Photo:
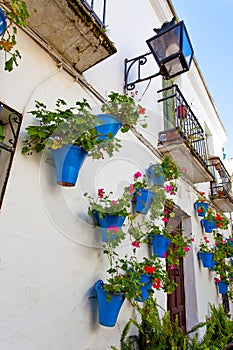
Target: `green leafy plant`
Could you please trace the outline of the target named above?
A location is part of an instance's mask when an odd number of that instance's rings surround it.
[[[206,316],[206,331],[202,339],[199,344],[199,349],[225,350],[226,346],[233,341],[233,323],[230,318],[226,313],[221,305],[216,306],[212,304],[209,304],[210,308],[210,316]]]
[[[167,181],[178,179],[183,173],[176,161],[172,160],[170,156],[168,156],[168,155],[164,157],[161,163],[161,168],[162,166],[164,176]]]
[[[142,127],[146,128],[147,126],[146,122],[145,109],[140,105],[136,103],[134,98],[136,94],[132,93],[130,96],[118,93],[119,92],[111,92],[108,96],[108,101],[102,105],[102,111],[105,113],[111,114],[117,117],[122,124],[121,131],[127,133],[131,126],[134,126],[139,123]]]
[[[120,342],[121,350],[172,350],[209,350],[225,350],[228,344],[233,341],[233,323],[228,316],[221,305],[216,306],[210,303],[210,316],[206,315],[205,322],[201,322],[197,324],[189,331],[185,332],[179,327],[178,318],[173,322],[171,320],[169,311],[165,312],[162,317],[159,316],[158,307],[160,307],[157,303],[156,299],[150,298],[145,302],[143,307],[140,307],[137,303],[135,307],[141,317],[140,323],[132,319],[127,322],[122,332]],[[198,339],[197,331],[206,325],[206,329],[202,339]],[[129,332],[132,325],[138,330],[137,334],[129,336]],[[117,350],[117,348],[112,345],[111,350]]]
[[[137,171],[133,176],[134,180],[132,185],[131,183],[128,190],[132,192],[138,189],[150,189],[151,186],[149,185],[147,181],[146,176],[139,171]]]
[[[215,217],[214,218],[214,222],[218,229],[219,228],[220,228],[224,230],[227,230],[230,222],[228,218],[226,216],[219,214],[221,213],[216,213]]]
[[[7,19],[7,27],[3,34],[0,37],[0,50],[3,50],[5,54],[5,65],[4,69],[10,72],[14,69],[14,65],[18,66],[18,61],[21,57],[19,50],[12,51],[16,44],[17,26],[23,27],[27,27],[27,20],[29,17],[29,15],[25,1],[21,0],[0,0],[0,6],[3,5],[5,14]]]
[[[199,247],[199,252],[202,253],[214,253],[215,249],[215,247],[208,238],[207,236],[204,236],[203,239],[200,240]]]
[[[121,350],[156,350],[154,349],[163,350],[183,350],[194,349],[193,345],[197,340],[197,336],[193,336],[192,340],[189,334],[197,332],[197,330],[205,325],[205,322],[200,323],[194,327],[187,333],[183,331],[179,325],[178,317],[176,317],[174,321],[171,321],[170,311],[164,312],[161,318],[157,308],[161,308],[157,303],[156,299],[150,298],[144,302],[143,308],[136,304],[134,308],[138,311],[141,320],[140,323],[131,318],[125,326],[122,332],[121,341],[120,339]],[[131,326],[135,326],[138,331],[137,334],[128,336]],[[116,350],[118,349],[112,345],[112,350]],[[195,349],[199,349],[197,346]]]
[[[210,222],[212,222],[216,216],[216,213],[210,206],[207,210],[207,211],[204,217],[204,220],[206,220]]]
[[[88,199],[90,204],[88,210],[88,214],[92,217],[94,213],[99,212],[101,216],[101,218],[104,218],[106,214],[113,215],[119,215],[123,217],[127,217],[129,213],[129,209],[131,204],[132,194],[127,191],[124,191],[121,197],[122,198],[112,199],[113,192],[111,191],[107,194],[106,195],[104,188],[99,188],[98,191],[97,197],[98,198],[94,199],[90,196],[85,195]]]
[[[114,249],[117,243],[113,242],[109,242],[104,245],[104,253],[107,257],[109,262],[109,268],[107,271],[110,276],[104,285],[104,289],[108,292],[115,293],[124,292],[127,299],[130,300],[134,298],[140,298],[141,292],[141,288],[144,284],[141,281],[141,275],[145,274],[149,276],[152,282],[152,285],[154,289],[162,289],[171,294],[175,289],[176,285],[175,282],[169,279],[168,274],[159,258],[155,257],[148,258],[144,257],[139,261],[135,255],[129,257],[126,255],[122,258],[120,258]],[[153,295],[153,288],[151,289],[149,294]],[[108,298],[112,298],[110,294]]]
[[[26,145],[22,148],[22,153],[27,154],[31,154],[34,152],[40,152],[47,147],[54,149],[60,148],[66,144],[71,144],[82,147],[84,150],[88,151],[90,156],[94,158],[103,158],[103,151],[105,151],[111,156],[113,152],[119,150],[118,140],[116,138],[103,140],[99,139],[95,127],[98,123],[96,115],[91,112],[91,108],[86,99],[76,102],[75,106],[67,107],[67,103],[63,99],[58,99],[56,103],[56,107],[54,111],[48,110],[46,105],[38,101],[35,101],[36,109],[30,112],[36,119],[39,125],[28,126],[26,129],[28,136],[28,138],[22,142]]]

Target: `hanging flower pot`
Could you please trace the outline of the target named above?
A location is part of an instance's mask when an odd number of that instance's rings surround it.
[[[215,264],[215,261],[214,263],[213,258],[214,254],[212,253],[203,253],[199,252],[199,257],[201,258],[202,262],[204,268],[213,268]]]
[[[84,161],[88,154],[89,153],[79,146],[71,145],[65,145],[60,148],[56,149],[50,149],[54,159],[56,171],[56,178],[58,184],[63,186],[70,187],[75,186],[78,175]]]
[[[146,189],[137,189],[135,193],[134,198],[136,205],[136,212],[138,213],[147,214],[150,208],[153,201],[154,196],[154,192],[150,190]]]
[[[116,293],[106,292],[104,289],[104,284],[102,280],[98,280],[95,285],[95,289],[97,294],[98,305],[99,319],[99,323],[104,326],[108,327],[112,327],[115,326],[119,312],[123,303],[125,299],[125,297],[124,293]],[[107,298],[110,294],[111,298],[111,299],[108,300]]]
[[[99,212],[96,213],[97,216],[98,224],[101,228],[102,237],[102,241],[105,242],[111,241],[115,238],[116,238],[118,230],[121,228],[126,218],[118,214],[114,215],[105,214],[104,217],[101,217],[101,213]]]
[[[146,274],[142,274],[140,280],[141,288],[140,286],[141,291],[141,295],[138,297],[134,298],[134,300],[139,302],[143,302],[147,300],[149,296],[149,292],[151,288],[152,290],[152,277],[150,275]]]
[[[215,228],[214,221],[214,220],[211,221],[203,219],[201,221],[202,226],[203,226],[206,233],[212,233],[214,228]]]
[[[187,116],[187,110],[186,106],[180,105],[177,107],[177,114],[179,119],[185,119]]]
[[[219,293],[223,295],[226,295],[228,288],[229,284],[224,281],[219,281],[221,282],[217,282],[218,286]]]
[[[116,116],[109,114],[98,114],[97,117],[100,124],[96,126],[96,130],[99,135],[98,138],[98,140],[104,140],[108,138],[112,139],[117,133],[122,126],[122,124]]]
[[[153,185],[162,186],[163,186],[165,181],[165,177],[164,175],[162,166],[159,164],[152,164],[148,169],[149,174],[151,178]]]
[[[155,235],[154,235],[152,240],[153,252],[154,256],[161,257],[159,258],[165,257],[166,253],[170,243],[170,239],[168,239],[163,235],[157,234]]]
[[[2,35],[6,29],[7,27],[7,23],[5,15],[1,8],[0,9],[0,35]]]
[[[201,202],[195,202],[194,205],[196,211],[198,215],[198,216],[203,217],[205,216],[209,206],[209,203]]]

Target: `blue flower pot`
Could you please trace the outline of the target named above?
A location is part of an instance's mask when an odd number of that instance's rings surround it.
[[[197,212],[198,216],[203,217],[204,217],[208,209],[209,205],[209,203],[205,203],[195,202],[194,205],[195,209]],[[198,212],[197,210],[202,207],[203,208],[203,212]]]
[[[229,286],[228,283],[227,283],[223,281],[219,282],[218,281],[218,285],[219,293],[223,295],[226,295],[228,287]]]
[[[7,27],[7,21],[4,13],[0,7],[0,35],[2,35],[6,29]]]
[[[143,302],[147,300],[149,296],[149,292],[152,288],[152,277],[150,275],[146,274],[142,274],[140,280],[141,288],[140,286],[141,292],[141,293],[140,297],[138,297],[134,298],[134,300],[139,302]]]
[[[65,145],[59,149],[53,150],[55,149],[50,149],[54,159],[56,170],[56,178],[58,184],[63,186],[70,187],[75,186],[78,176],[81,167],[84,161],[88,154],[89,153],[82,148],[74,145]]]
[[[150,208],[153,201],[154,196],[154,192],[150,190],[144,189],[137,189],[134,197],[136,204],[136,212],[138,213],[147,214]]]
[[[214,254],[212,253],[203,253],[199,252],[199,257],[201,258],[202,262],[204,268],[213,268],[215,264],[215,261],[214,263],[213,258]]]
[[[159,164],[152,164],[148,169],[149,174],[151,178],[153,185],[162,186],[164,185],[165,179],[164,175],[163,174],[163,170],[161,165]],[[157,169],[159,170],[159,175],[156,175]]]
[[[160,257],[160,258],[164,257],[166,253],[170,243],[170,239],[168,239],[162,235],[158,234],[154,235],[152,240],[153,252],[154,256]]]
[[[214,220],[212,221],[210,221],[203,219],[201,221],[202,226],[203,226],[206,233],[212,233],[214,228]]]
[[[114,240],[117,236],[117,231],[116,233],[108,231],[109,227],[113,226],[118,228],[119,229],[121,228],[125,220],[125,217],[118,215],[113,215],[105,214],[104,218],[101,218],[100,214],[101,213],[97,212],[97,216],[99,225],[101,227],[102,239],[103,242],[106,242]]]
[[[122,124],[116,116],[109,114],[99,114],[98,113],[97,118],[100,123],[100,124],[95,127],[96,130],[99,135],[97,139],[100,140],[105,140],[108,138],[112,139],[117,133],[122,126]]]
[[[102,280],[98,280],[95,285],[95,289],[97,294],[98,305],[99,319],[99,323],[104,326],[108,327],[112,327],[115,326],[119,312],[123,303],[125,299],[125,297],[124,293],[118,293],[114,294],[109,292],[104,291],[104,284]],[[111,298],[108,302],[107,300],[107,296],[111,294]]]

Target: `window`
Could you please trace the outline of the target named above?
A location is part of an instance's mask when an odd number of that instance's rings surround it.
[[[5,192],[9,176],[12,163],[17,142],[20,128],[22,119],[22,116],[17,112],[13,110],[9,107],[0,102],[0,208],[2,207],[3,199]]]

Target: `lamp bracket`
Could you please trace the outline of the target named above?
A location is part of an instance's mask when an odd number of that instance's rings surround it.
[[[161,71],[149,76],[141,78],[141,66],[145,65],[147,62],[147,56],[151,55],[152,53],[150,52],[148,53],[147,53],[131,59],[125,59],[124,81],[124,91],[126,92],[127,90],[130,91],[134,89],[136,84],[140,82],[148,80],[158,76],[161,75]],[[137,79],[131,82],[128,82],[129,74],[131,70],[131,68],[135,65],[137,65]]]

